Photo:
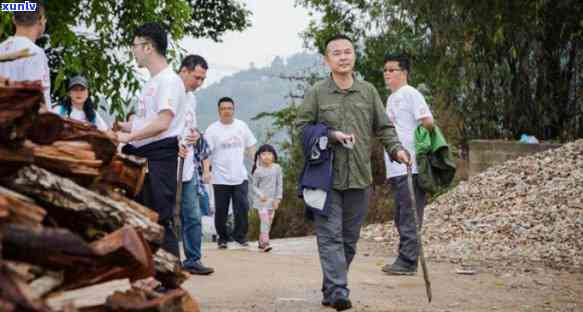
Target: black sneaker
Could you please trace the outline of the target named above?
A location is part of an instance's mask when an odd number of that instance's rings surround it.
[[[228,248],[227,243],[228,242],[221,241],[219,242],[218,243],[218,248],[221,249],[226,249]]]
[[[352,304],[348,296],[348,290],[341,288],[336,288],[330,297],[330,305],[337,311],[343,311],[352,308]]]
[[[417,270],[416,266],[412,266],[404,264],[399,261],[394,261],[396,262],[391,265],[387,264],[383,266],[382,271],[390,275],[394,275],[409,276],[417,274]]]
[[[214,269],[203,265],[200,260],[188,265],[183,266],[185,270],[192,274],[201,275],[208,275],[213,273]]]

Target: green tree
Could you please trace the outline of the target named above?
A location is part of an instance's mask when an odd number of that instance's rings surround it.
[[[102,95],[110,105],[110,112],[123,116],[132,96],[139,88],[139,82],[133,70],[129,46],[131,42],[133,31],[144,22],[151,21],[162,23],[169,33],[171,47],[168,57],[175,62],[182,55],[176,41],[187,35],[195,37],[207,37],[219,42],[222,35],[228,31],[241,31],[250,25],[249,17],[250,13],[244,5],[234,0],[145,0],[141,1],[113,0],[100,0],[76,1],[65,0],[61,1],[46,1],[47,35],[40,39],[40,45],[46,48],[51,70],[52,95],[56,100],[65,94],[64,79],[75,73],[83,73],[91,81],[93,94]],[[10,13],[2,12],[0,18],[0,41],[4,39],[14,32]]]
[[[323,16],[319,21],[313,21],[304,34],[308,45],[321,48],[326,38],[337,32],[347,33],[356,39],[358,52],[360,56],[357,68],[366,80],[373,82],[383,92],[381,69],[384,52],[406,52],[413,57],[412,85],[423,83],[429,87],[433,108],[441,125],[452,135],[459,134],[462,141],[473,138],[516,138],[524,132],[536,135],[540,138],[565,140],[583,136],[583,102],[581,95],[583,72],[583,23],[580,18],[583,13],[583,2],[572,0],[532,0],[528,1],[498,0],[473,2],[461,0],[369,0],[341,0],[337,1],[300,0],[296,2]]]

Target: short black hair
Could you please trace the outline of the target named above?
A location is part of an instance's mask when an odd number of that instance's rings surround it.
[[[36,4],[36,11],[15,11],[13,14],[14,19],[14,23],[18,26],[32,26],[36,24],[42,17],[45,13],[44,5],[42,1],[36,0],[28,0],[29,4]],[[18,4],[13,4],[16,5]]]
[[[400,69],[405,70],[409,73],[410,71],[410,61],[409,56],[403,53],[393,53],[395,54],[386,53],[384,59],[384,64],[385,64],[390,61],[394,62],[398,62]]]
[[[182,61],[179,71],[185,68],[190,71],[193,71],[198,66],[202,67],[203,69],[208,70],[208,64],[207,62],[202,56],[198,55],[187,55]]]
[[[217,104],[217,105],[220,109],[220,104],[224,102],[229,102],[233,104],[233,108],[235,107],[235,103],[233,99],[229,97],[224,97],[220,98]]]
[[[324,54],[326,54],[328,46],[331,42],[339,40],[347,40],[352,44],[353,44],[353,40],[349,37],[347,35],[341,34],[337,34],[329,38],[325,41],[324,50]]]
[[[160,24],[153,22],[149,22],[142,25],[135,30],[134,37],[140,37],[144,38],[150,42],[158,53],[163,56],[166,56],[166,54],[168,43],[167,33]]]

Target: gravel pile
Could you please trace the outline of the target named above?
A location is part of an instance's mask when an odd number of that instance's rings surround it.
[[[426,255],[431,259],[470,263],[494,262],[528,266],[535,263],[555,268],[583,271],[583,139],[563,145],[559,148],[520,158],[495,166],[461,183],[451,191],[439,197],[427,207],[423,235]],[[390,223],[370,225],[363,229],[362,238],[398,244],[398,234]]]

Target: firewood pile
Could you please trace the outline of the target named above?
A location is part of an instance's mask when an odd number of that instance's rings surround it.
[[[179,286],[189,275],[180,269],[177,258],[160,248],[164,232],[154,211],[131,200],[141,189],[146,171],[146,163],[144,159],[119,154],[116,143],[109,134],[97,130],[94,126],[63,119],[53,113],[38,113],[43,97],[39,82],[12,82],[9,87],[0,87],[0,311],[198,311],[197,303]]]
[[[424,245],[427,255],[433,259],[474,264],[494,264],[498,267],[515,266],[528,269],[536,265],[577,272],[583,271],[583,158],[583,138],[566,144],[559,148],[523,157],[494,166],[460,184],[454,189],[438,198],[426,207],[423,228]],[[371,225],[363,229],[362,237],[387,242],[396,247],[399,237],[394,228],[393,221],[386,224]]]

